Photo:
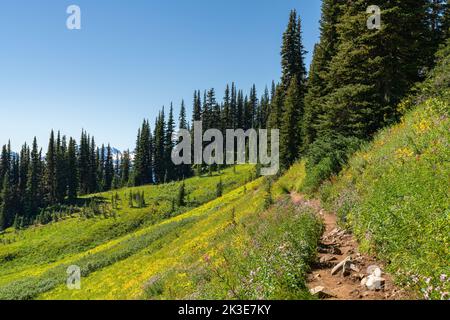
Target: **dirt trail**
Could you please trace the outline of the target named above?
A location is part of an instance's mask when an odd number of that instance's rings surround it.
[[[323,220],[325,228],[319,247],[318,258],[308,278],[308,287],[313,290],[321,291],[317,294],[321,299],[344,300],[391,300],[406,299],[406,295],[404,291],[396,288],[389,274],[382,273],[382,278],[385,280],[383,289],[372,291],[362,285],[360,281],[369,275],[371,266],[377,266],[384,271],[384,265],[374,258],[358,252],[358,243],[352,235],[339,228],[335,214],[328,213],[323,210],[319,200],[307,200],[300,194],[296,193],[292,193],[291,198],[294,204],[312,207]],[[332,271],[335,266],[347,259],[351,259],[351,263],[346,264],[345,270],[341,270],[332,276]]]

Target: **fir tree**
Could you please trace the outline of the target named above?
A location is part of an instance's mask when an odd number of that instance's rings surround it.
[[[280,163],[282,167],[286,169],[294,163],[298,155],[300,137],[299,136],[299,124],[302,114],[302,98],[300,93],[296,76],[291,79],[291,84],[287,92],[285,102],[280,132]]]
[[[52,129],[50,136],[48,146],[48,150],[45,159],[46,163],[45,170],[45,187],[46,199],[48,203],[52,205],[56,203],[57,200],[56,195],[56,148],[54,135],[54,131]]]
[[[77,156],[76,151],[77,153],[77,148],[76,141],[70,137],[67,153],[67,191],[68,199],[69,203],[73,203],[76,200],[78,191],[78,179]]]

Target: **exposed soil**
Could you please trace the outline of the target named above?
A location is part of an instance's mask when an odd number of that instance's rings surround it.
[[[389,274],[384,273],[384,265],[375,258],[359,252],[358,248],[358,244],[354,237],[346,231],[339,228],[336,215],[323,211],[319,200],[307,200],[300,194],[296,193],[292,193],[291,198],[294,204],[306,206],[313,208],[322,219],[324,223],[325,228],[318,251],[318,257],[316,263],[312,266],[312,270],[308,278],[308,287],[311,289],[320,289],[318,296],[322,299],[341,300],[396,300],[407,299],[407,295],[405,291],[396,287],[393,282]],[[371,266],[377,266],[383,271],[382,278],[385,279],[384,287],[378,290],[371,291],[365,286],[361,284],[362,279],[368,276]],[[351,259],[352,269],[345,267],[345,272],[341,271],[332,276],[333,268],[346,259]]]

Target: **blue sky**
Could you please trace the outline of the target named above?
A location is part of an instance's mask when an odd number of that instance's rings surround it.
[[[78,140],[82,127],[94,135],[98,143],[110,143],[121,150],[134,147],[136,131],[144,118],[149,118],[152,124],[158,110],[173,101],[177,114],[182,97],[186,100],[190,116],[193,90],[214,87],[220,99],[226,84],[235,81],[238,87],[247,90],[255,82],[259,95],[264,87],[280,77],[280,50],[282,34],[286,26],[290,9],[296,8],[302,17],[304,45],[309,52],[306,61],[309,67],[313,47],[319,36],[320,0],[314,0],[226,0],[135,0],[131,1],[107,0],[3,0],[0,9],[0,144],[5,144],[10,137],[15,150],[24,142],[30,142],[33,136],[37,136],[40,145],[46,146],[50,129],[60,130],[65,134]],[[73,3],[80,6],[82,14],[82,30],[67,30],[66,25],[66,8]]]

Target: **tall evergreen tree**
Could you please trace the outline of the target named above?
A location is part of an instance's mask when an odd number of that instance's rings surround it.
[[[109,143],[106,149],[106,154],[104,168],[104,191],[108,191],[112,189],[112,184],[114,176],[114,163],[111,146],[110,147]]]
[[[28,170],[27,183],[25,201],[25,212],[27,217],[31,218],[36,214],[38,209],[42,203],[42,187],[43,185],[42,180],[43,166],[40,152],[38,148],[36,136],[33,141],[32,149],[31,154],[31,158]]]
[[[165,165],[165,149],[166,125],[165,121],[164,108],[159,114],[156,120],[155,126],[154,139],[154,172],[156,183],[160,183],[164,182],[165,172],[166,174]]]
[[[121,171],[120,169],[121,177],[121,186],[124,187],[128,185],[130,179],[131,161],[129,149],[123,153],[123,157],[121,163]]]
[[[76,141],[70,137],[67,153],[67,194],[69,203],[73,203],[76,200],[78,192],[78,182],[79,184],[78,178],[77,155],[77,148]]]
[[[291,80],[291,84],[288,89],[286,96],[283,114],[282,115],[280,134],[280,163],[282,167],[286,169],[294,163],[298,155],[300,137],[299,136],[299,122],[301,118],[302,102],[302,98],[296,77],[295,75]]]
[[[56,160],[56,144],[54,135],[54,131],[52,129],[49,140],[48,148],[45,159],[46,163],[45,164],[45,180],[44,178],[45,185],[45,189],[46,199],[48,203],[52,205],[56,203],[57,199],[56,194]]]
[[[2,187],[0,195],[0,231],[4,230],[12,224],[13,216],[13,192],[11,189],[11,185],[9,171],[6,171],[3,178]]]
[[[327,95],[324,101],[325,111],[319,118],[318,130],[320,135],[334,133],[366,139],[383,126],[397,120],[399,116],[396,106],[411,87],[415,83],[423,77],[422,70],[426,66],[428,53],[424,49],[428,43],[427,0],[401,0],[379,3],[383,9],[381,30],[370,30],[366,27],[367,15],[365,11],[369,3],[364,0],[357,0],[350,3],[346,2],[340,6],[341,13],[337,27],[339,31],[339,41],[337,52],[331,61],[326,78],[327,84],[331,90]]]
[[[281,52],[282,64],[282,85],[286,92],[291,83],[291,79],[295,76],[300,85],[304,82],[306,75],[306,71],[303,60],[303,56],[305,53],[301,40],[301,26],[300,17],[297,18],[297,14],[296,10],[292,10],[290,14],[289,22],[286,30],[283,35],[283,43]]]
[[[175,123],[173,109],[173,104],[171,103],[168,116],[164,145],[165,143],[164,152],[165,175],[168,180],[172,180],[176,178],[174,174],[175,170],[174,165],[172,161],[172,152],[174,147],[174,143],[173,136],[175,132]]]

